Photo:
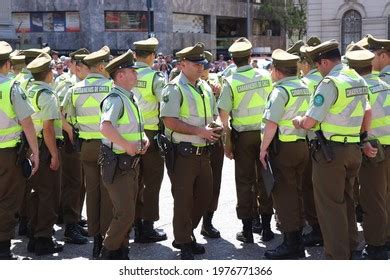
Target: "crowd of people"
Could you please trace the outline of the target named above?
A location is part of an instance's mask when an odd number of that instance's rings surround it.
[[[63,248],[53,237],[53,225],[60,221],[65,224],[64,239],[66,243],[84,245],[92,236],[94,243],[91,259],[129,259],[129,233],[134,230],[134,242],[141,243],[159,242],[167,239],[166,233],[154,228],[154,222],[159,220],[159,195],[165,167],[172,186],[174,247],[180,250],[181,260],[192,260],[196,254],[203,254],[207,248],[197,242],[193,232],[202,220],[201,234],[209,238],[220,238],[220,232],[213,225],[213,214],[217,211],[224,157],[235,160],[235,181],[237,193],[237,217],[242,223],[242,229],[235,237],[243,243],[254,243],[253,233],[258,233],[266,244],[275,237],[270,223],[274,213],[284,241],[275,248],[267,248],[264,256],[269,259],[293,259],[305,257],[305,247],[323,246],[326,259],[387,259],[390,246],[390,182],[389,178],[390,149],[390,113],[389,109],[390,79],[390,41],[375,38],[369,35],[350,45],[342,57],[337,40],[322,42],[316,36],[299,42],[286,50],[274,49],[270,62],[263,69],[251,60],[252,44],[247,38],[239,38],[228,48],[232,59],[227,61],[221,55],[216,61],[201,42],[175,53],[175,58],[157,52],[159,43],[156,38],[133,42],[132,50],[113,58],[107,45],[94,52],[82,48],[60,58],[49,47],[14,51],[6,41],[0,43],[0,259],[18,259],[10,250],[18,221],[18,234],[29,236],[26,250],[39,256],[61,252]],[[358,252],[356,205],[362,209],[363,228],[366,245],[363,252]],[[80,216],[85,199],[87,209],[87,222]],[[312,230],[304,235],[302,229],[308,223]]]

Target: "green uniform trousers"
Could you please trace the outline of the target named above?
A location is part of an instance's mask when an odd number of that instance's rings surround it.
[[[303,202],[304,210],[304,215],[309,225],[313,226],[314,225],[318,225],[318,220],[316,211],[315,207],[314,194],[313,188],[312,173],[312,160],[310,156],[309,159],[304,171],[302,183]]]
[[[113,205],[113,217],[110,223],[103,242],[103,246],[107,249],[112,251],[117,250],[122,247],[127,247],[129,242],[129,236],[132,224],[133,224],[135,215],[135,207],[137,198],[138,186],[138,180],[139,164],[136,168],[128,171],[123,171],[118,168],[116,170],[115,176],[112,184],[104,184]]]
[[[57,220],[57,214],[59,210],[61,187],[60,189],[61,179],[61,159],[60,162],[60,166],[58,170],[54,171],[50,169],[51,157],[45,143],[43,142],[40,149],[40,160],[39,169],[29,181],[32,190],[30,202],[30,222],[32,233],[35,238],[41,237],[50,238],[52,235],[53,226]],[[59,158],[61,158],[61,154],[58,150]]]
[[[188,243],[192,241],[191,235],[193,230],[197,227],[202,217],[206,211],[210,203],[212,196],[213,185],[212,173],[209,154],[205,153],[201,155],[192,155],[183,156],[177,152],[175,158],[175,163],[173,172],[169,172],[172,186],[172,193],[174,200],[174,206],[173,227],[175,242],[178,244]]]
[[[302,190],[302,177],[309,158],[309,153],[307,145],[304,141],[299,141],[295,142],[280,142],[279,147],[279,153],[276,155],[270,155],[274,176],[275,182],[272,194],[275,209],[280,223],[279,228],[281,232],[286,233],[298,231],[302,229],[304,225],[303,203]]]
[[[363,159],[359,174],[360,187],[360,201],[363,211],[363,227],[365,240],[367,244],[375,246],[383,246],[386,242],[387,217],[386,200],[389,191],[390,165],[390,157],[388,157],[385,160],[379,163],[375,163],[371,160],[364,158]],[[390,147],[387,147],[388,152],[390,156]]]
[[[4,148],[0,150],[0,241],[6,241],[14,238],[15,228],[17,221],[15,215],[19,210],[24,193],[24,190],[26,185],[26,181],[23,176],[20,167],[16,165],[16,148]]]
[[[352,250],[355,250],[358,244],[358,237],[353,194],[353,187],[360,168],[362,157],[360,149],[357,144],[331,144],[334,155],[334,160],[329,163],[326,162],[321,150],[317,151],[313,153],[313,178],[314,196],[318,218],[324,241],[325,258],[329,259],[350,259]]]
[[[84,170],[86,193],[87,212],[88,220],[88,232],[90,236],[94,236],[98,234],[105,235],[112,218],[112,204],[106,188],[104,186],[101,178],[100,167],[98,164],[98,158],[100,150],[101,140],[85,140],[82,145],[81,152],[81,157],[83,172]]]
[[[84,187],[82,183],[81,170],[81,166],[80,153],[74,152],[68,153],[63,149],[61,150],[62,160],[61,189],[61,204],[60,202],[64,223],[67,224],[72,224],[80,222],[80,189]]]
[[[164,160],[161,155],[155,139],[154,139],[158,132],[157,131],[145,130],[145,132],[150,141],[150,145],[146,153],[141,158],[139,180],[139,189],[136,210],[136,218],[141,218],[150,221],[155,221],[159,220],[159,198],[160,190],[164,174]]]
[[[259,212],[263,214],[271,214],[273,213],[271,197],[267,196],[261,174],[261,164],[259,158],[261,140],[260,137],[260,131],[249,131],[245,132],[236,133],[234,137],[233,135],[235,167],[235,175],[237,198],[236,210],[238,219],[244,219],[253,218],[253,209],[257,207],[257,194],[260,194],[260,201]],[[258,192],[254,192],[256,188]]]
[[[224,150],[222,142],[222,140],[218,140],[212,147],[211,150],[210,159],[212,171],[213,181],[213,188],[212,197],[211,201],[207,210],[209,212],[214,212],[217,210],[220,192],[222,175],[222,171],[224,158]]]

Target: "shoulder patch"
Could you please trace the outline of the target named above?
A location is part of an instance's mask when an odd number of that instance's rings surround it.
[[[110,99],[111,98],[106,98],[105,102],[104,100],[103,112],[105,112],[109,111],[113,104],[112,103]]]
[[[162,78],[164,78],[164,74],[162,72],[158,71],[157,70],[156,75],[157,75]]]
[[[324,96],[320,94],[316,94],[314,97],[314,98],[313,102],[314,106],[319,107],[323,105],[324,101]]]
[[[169,101],[169,93],[165,93],[162,98],[162,100],[164,103],[168,103]]]

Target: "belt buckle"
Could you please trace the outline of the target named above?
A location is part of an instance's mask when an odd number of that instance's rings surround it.
[[[195,155],[199,156],[202,155],[203,147],[199,147],[199,145],[196,149]]]

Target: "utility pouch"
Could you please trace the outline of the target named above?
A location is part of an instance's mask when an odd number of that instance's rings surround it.
[[[118,157],[112,150],[112,149],[107,146],[103,144],[100,147],[100,152],[98,162],[99,165],[101,165],[101,173],[102,179],[105,184],[112,184],[114,179],[115,174],[118,163]]]

